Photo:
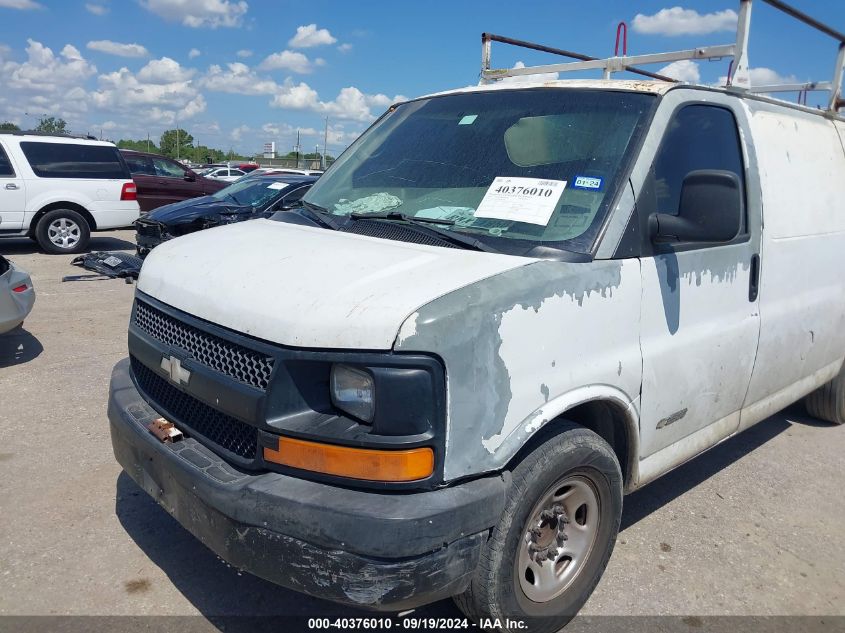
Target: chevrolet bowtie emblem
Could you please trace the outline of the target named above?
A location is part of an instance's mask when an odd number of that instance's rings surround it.
[[[191,375],[190,371],[182,367],[180,359],[170,356],[172,357],[163,357],[161,361],[161,367],[168,375],[171,381],[178,385],[182,384],[186,384],[189,382]]]

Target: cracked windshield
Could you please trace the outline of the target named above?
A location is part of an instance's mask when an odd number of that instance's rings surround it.
[[[360,218],[370,214],[420,220],[448,230],[502,243],[503,238],[550,245],[583,253],[590,248],[613,197],[621,167],[634,146],[654,101],[653,95],[606,91],[526,89],[499,93],[491,100],[488,94],[473,92],[408,102],[392,109],[350,148],[305,197],[305,201],[332,214]]]

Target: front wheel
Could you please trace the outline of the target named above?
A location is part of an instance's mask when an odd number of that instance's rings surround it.
[[[508,631],[507,621],[526,623],[532,632],[557,631],[575,615],[591,594],[605,569],[615,543],[622,512],[622,479],[620,467],[613,450],[601,437],[589,430],[566,422],[558,432],[534,450],[514,469],[504,513],[482,552],[478,569],[466,592],[455,598],[457,605],[469,617],[482,622],[500,622],[499,630]]]
[[[81,252],[87,247],[90,237],[90,228],[84,217],[76,211],[69,209],[57,209],[48,212],[40,218],[34,232],[36,240],[44,252],[52,254],[73,254]]]

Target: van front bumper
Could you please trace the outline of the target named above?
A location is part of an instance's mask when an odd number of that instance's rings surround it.
[[[199,540],[233,566],[299,592],[358,607],[387,611],[412,608],[462,592],[468,585],[491,527],[496,524],[503,508],[506,483],[501,477],[487,477],[435,491],[394,493],[348,489],[271,472],[254,473],[237,470],[191,437],[174,444],[163,444],[145,428],[158,414],[142,398],[131,379],[128,358],[113,369],[108,410],[113,448],[117,460],[130,477]]]

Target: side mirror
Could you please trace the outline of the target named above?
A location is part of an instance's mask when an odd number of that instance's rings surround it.
[[[737,175],[732,172],[720,170],[699,170],[690,172],[684,179],[680,197],[679,212],[677,216],[668,214],[652,214],[649,219],[649,229],[652,241],[659,242],[673,241],[686,242],[729,242],[737,236],[742,226],[743,201],[741,184]]]
[[[186,171],[184,175],[184,180],[187,182],[195,182],[196,180],[196,175],[192,172]]]

